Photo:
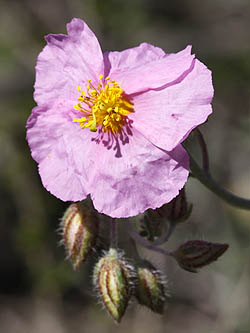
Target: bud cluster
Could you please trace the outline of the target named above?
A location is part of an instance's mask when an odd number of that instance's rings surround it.
[[[158,247],[168,240],[177,224],[186,220],[190,214],[193,207],[187,203],[184,190],[181,190],[179,195],[170,203],[155,210],[148,210],[140,219],[140,233],[130,229],[130,238],[134,247],[134,260],[126,260],[123,250],[117,250],[117,221],[110,220],[110,245],[108,250],[102,251],[94,267],[93,274],[93,285],[104,307],[116,323],[120,322],[132,297],[141,305],[145,306],[155,313],[163,314],[167,295],[166,280],[162,273],[148,261],[141,258],[137,252],[136,241],[141,245],[173,257],[182,269],[195,273],[200,268],[218,259],[227,249],[229,245],[196,240],[188,241],[181,245],[175,251],[171,251]],[[76,271],[92,252],[98,255],[97,240],[101,239],[100,232],[100,225],[107,225],[107,217],[97,213],[88,202],[71,204],[64,214],[61,223],[61,229],[63,236],[63,242],[67,255]]]
[[[161,272],[156,269],[150,262],[144,260],[142,263],[137,264],[135,268],[125,260],[124,255],[112,247],[97,263],[94,269],[93,282],[99,296],[104,306],[115,321],[119,323],[123,315],[132,296],[135,296],[139,304],[143,305],[155,312],[161,314],[163,313],[166,296],[166,285],[165,280]]]

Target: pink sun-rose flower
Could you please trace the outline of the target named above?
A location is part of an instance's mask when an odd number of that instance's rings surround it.
[[[74,18],[67,26],[67,34],[50,34],[45,37],[47,44],[38,57],[36,68],[36,76],[34,98],[37,104],[27,122],[27,139],[31,150],[32,156],[39,165],[39,171],[44,187],[54,195],[64,201],[81,201],[90,195],[97,211],[115,218],[134,216],[149,208],[156,209],[176,197],[187,181],[189,166],[188,156],[181,143],[193,129],[205,121],[212,110],[210,103],[213,95],[211,72],[191,54],[191,45],[176,54],[167,54],[161,49],[144,42],[136,47],[119,52],[102,52],[97,39],[84,21]]]

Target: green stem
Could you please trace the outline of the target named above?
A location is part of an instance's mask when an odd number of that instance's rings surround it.
[[[214,181],[212,177],[201,168],[199,166],[194,159],[186,143],[184,145],[189,155],[190,163],[190,169],[193,175],[205,186],[218,196],[229,204],[238,208],[249,210],[250,210],[250,200],[248,199],[242,198],[233,194],[222,187],[217,183]]]

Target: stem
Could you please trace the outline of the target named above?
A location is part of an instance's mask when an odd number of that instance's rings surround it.
[[[168,222],[164,225],[166,226],[167,224],[166,230],[164,230],[163,235],[153,242],[152,245],[156,246],[157,244],[157,246],[161,245],[169,240],[169,239],[173,232],[175,228],[175,224]]]
[[[113,248],[117,248],[118,237],[117,236],[117,223],[115,219],[111,218],[110,221],[110,247]]]
[[[133,227],[131,221],[129,227],[129,232],[132,239],[134,239],[134,241],[139,243],[142,246],[151,250],[161,253],[165,255],[171,255],[172,252],[162,248],[156,246],[145,239],[139,235],[135,229]]]
[[[209,158],[207,146],[203,136],[200,130],[197,128],[195,132],[198,138],[198,139],[200,146],[202,155],[203,167],[204,171],[208,174],[209,174]]]
[[[134,256],[137,260],[138,261],[143,261],[143,259],[141,258],[137,248],[135,240],[131,237],[130,236],[130,240],[129,238],[132,248],[133,248]]]
[[[192,156],[187,144],[185,143],[184,145],[189,155],[190,163],[190,169],[193,175],[205,186],[218,196],[229,204],[235,207],[243,209],[250,210],[250,200],[237,196],[223,188],[219,184],[215,182],[211,176],[203,170],[201,169]]]

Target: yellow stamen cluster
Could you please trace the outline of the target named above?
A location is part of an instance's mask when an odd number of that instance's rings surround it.
[[[103,75],[99,75],[99,79],[98,88],[96,88],[92,85],[91,80],[88,81],[87,90],[87,96],[80,86],[77,87],[81,97],[78,98],[79,103],[73,106],[75,109],[81,111],[84,115],[84,117],[78,118],[74,118],[72,122],[78,122],[82,129],[86,127],[93,132],[97,131],[97,127],[101,126],[103,132],[111,131],[113,133],[119,133],[126,121],[126,116],[133,111],[133,107],[130,101],[125,97],[122,89],[121,89],[116,81],[111,81],[109,77],[106,77],[104,81],[104,88],[101,82]]]

